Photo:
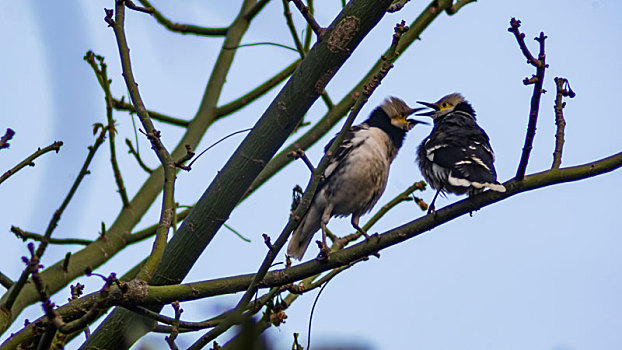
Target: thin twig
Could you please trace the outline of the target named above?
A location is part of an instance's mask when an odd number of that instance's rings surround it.
[[[150,168],[145,164],[137,151],[133,146],[131,142],[127,137],[125,141],[128,148],[129,148],[128,153],[133,155],[141,168],[146,172],[150,175],[154,170]]]
[[[313,35],[313,31],[308,23],[305,32],[304,47],[304,51],[307,52],[310,50],[311,43]],[[307,0],[307,6],[311,15],[314,15],[314,4],[313,0]]]
[[[388,7],[387,12],[391,13],[399,11],[411,0],[398,0]]]
[[[189,121],[180,118],[174,117],[157,112],[156,111],[148,110],[150,117],[155,120],[172,125],[183,127],[187,127],[189,125]],[[130,103],[124,102],[123,99],[119,100],[112,98],[113,107],[117,110],[124,111],[128,111],[135,114],[136,110],[135,107]]]
[[[236,49],[245,47],[262,46],[274,46],[287,49],[296,52],[298,52],[298,50],[290,46],[289,46],[282,44],[271,42],[257,42],[255,43],[241,44],[235,47],[227,47],[223,49]]]
[[[42,280],[38,272],[40,267],[40,256],[35,251],[34,245],[32,242],[28,244],[28,249],[31,255],[30,260],[24,257],[22,258],[27,265],[26,269],[32,276],[32,280],[39,294],[39,299],[41,302],[47,320],[44,333],[40,339],[37,349],[47,350],[49,347],[56,333],[57,329],[63,325],[63,320],[55,313],[55,305],[50,300]]]
[[[0,273],[0,284],[8,290],[9,289],[13,286],[15,282],[13,281],[7,276],[1,272]]]
[[[236,111],[256,100],[285,80],[296,70],[301,61],[300,59],[294,62],[284,69],[251,91],[241,97],[217,108],[215,112],[216,119],[219,119]]]
[[[135,4],[130,0],[124,0],[125,4],[127,7],[128,8],[136,11],[145,13],[149,14],[153,14],[153,13],[155,9],[151,7],[142,7]]]
[[[309,11],[309,7],[305,6],[302,0],[287,0],[292,1],[299,10],[310,27],[317,36],[320,41],[325,33],[325,28],[322,28],[317,22],[313,16],[313,14]]]
[[[556,141],[555,144],[555,149],[553,153],[553,161],[552,168],[559,168],[561,165],[561,161],[564,142],[564,137],[566,122],[563,113],[563,109],[566,104],[563,100],[564,97],[574,98],[576,95],[570,87],[568,80],[557,76],[554,80],[556,84],[556,98],[554,106],[555,115],[556,133],[555,137]]]
[[[48,152],[53,151],[58,152],[63,144],[61,141],[57,141],[44,148],[43,149],[39,148],[31,155],[11,169],[6,172],[0,176],[0,183],[4,182],[7,179],[18,171],[27,166],[34,166],[35,164],[33,161],[40,156]]]
[[[10,144],[8,142],[14,137],[15,133],[11,128],[7,128],[6,132],[5,133],[0,139],[0,149],[10,148]]]
[[[84,57],[84,60],[87,61],[95,73],[99,83],[103,90],[106,104],[106,113],[108,125],[110,152],[110,160],[116,184],[124,207],[129,206],[129,200],[119,166],[117,161],[115,140],[116,132],[115,121],[113,118],[113,107],[112,96],[110,88],[111,81],[108,79],[107,72],[107,66],[104,60],[104,56],[96,55],[92,51],[88,51]],[[131,8],[128,2],[126,0],[126,5]]]
[[[284,16],[286,20],[286,23],[301,59],[305,58],[308,51],[307,45],[310,45],[310,39],[305,41],[305,45],[303,45],[297,32],[292,16],[289,5],[289,0],[282,0],[284,11]],[[330,98],[326,91],[322,91],[321,97],[324,102],[329,110],[333,108],[334,104]],[[312,17],[312,1],[309,1],[310,6],[306,8]]]
[[[120,55],[124,79],[137,114],[145,130],[152,147],[161,163],[164,171],[163,199],[158,227],[152,250],[136,278],[142,280],[149,280],[157,267],[160,261],[166,245],[168,232],[172,222],[174,207],[174,190],[176,174],[175,162],[166,148],[161,141],[159,131],[154,126],[140,95],[139,89],[133,75],[128,46],[124,30],[125,8],[122,1],[116,1],[113,21],[112,16],[112,10],[106,10],[105,21],[113,27]]]
[[[462,7],[470,3],[475,2],[478,0],[457,0],[454,4],[446,9],[446,13],[451,16],[452,15],[456,14]]]
[[[58,209],[54,213],[51,219],[40,243],[36,251],[36,256],[40,259],[48,246],[52,233],[58,224],[62,214],[80,185],[84,177],[89,173],[88,168],[94,156],[100,145],[104,142],[107,129],[103,125],[99,124],[95,126],[94,131],[96,133],[98,128],[101,128],[99,135],[95,141],[94,145],[88,147],[89,151],[85,161],[83,165],[67,195]],[[15,284],[9,291],[4,303],[0,307],[9,313],[14,302],[27,281],[30,271],[26,267]]]
[[[191,169],[190,167],[183,164],[184,163],[192,158],[195,154],[192,150],[191,146],[188,144],[185,145],[186,150],[186,154],[180,159],[176,161],[175,162],[175,166],[187,171],[190,171]]]
[[[176,301],[171,304],[174,310],[175,314],[174,322],[172,324],[172,328],[169,336],[166,336],[165,339],[171,350],[179,350],[178,346],[176,345],[175,340],[179,334],[180,318],[183,311],[180,307],[179,301]]]
[[[55,238],[51,237],[47,239],[48,244],[67,245],[88,245],[94,241],[84,239],[72,238]],[[43,235],[35,233],[25,231],[20,228],[15,226],[11,226],[10,231],[15,234],[16,237],[21,239],[24,241],[31,239],[35,241],[42,241],[46,238]]]
[[[538,60],[533,56],[527,47],[524,40],[525,34],[519,31],[521,22],[513,17],[510,22],[509,32],[513,33],[518,43],[521,50],[526,58],[528,63],[536,67],[536,74],[529,78],[524,79],[523,83],[526,85],[533,84],[534,86],[531,101],[528,126],[521,157],[515,178],[519,180],[524,178],[535,135],[541,95],[545,92],[543,89],[543,85],[545,70],[548,66],[545,61],[545,41],[546,37],[542,31],[535,39],[539,44],[539,48]]]
[[[161,13],[156,9],[146,0],[138,0],[141,4],[147,8],[149,8],[154,18],[161,24],[169,30],[173,32],[177,32],[183,34],[191,34],[201,36],[225,36],[227,33],[228,27],[220,28],[211,28],[188,24],[175,23],[168,19]]]
[[[59,331],[65,334],[69,334],[81,330],[94,321],[100,316],[100,312],[108,302],[108,298],[110,294],[110,290],[113,284],[118,284],[119,282],[113,272],[108,277],[104,277],[105,284],[97,294],[95,300],[88,310],[79,318],[74,320],[59,327]]]
[[[315,170],[315,167],[309,159],[306,154],[301,148],[297,150],[290,153],[290,156],[295,159],[302,159],[303,161],[310,171],[312,174]]]

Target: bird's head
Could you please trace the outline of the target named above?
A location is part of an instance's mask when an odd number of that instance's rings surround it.
[[[412,129],[416,124],[420,123],[427,124],[427,123],[413,119],[407,119],[407,117],[416,112],[425,109],[423,108],[412,108],[407,105],[404,101],[396,97],[393,96],[386,99],[380,107],[387,115],[390,119],[391,125],[397,128],[408,131]]]
[[[431,111],[417,114],[417,115],[422,116],[429,116],[435,119],[443,116],[456,110],[460,110],[468,113],[473,116],[475,115],[474,111],[469,103],[461,94],[457,93],[453,93],[443,97],[435,103],[431,103],[418,101],[417,103],[421,104],[434,110]]]

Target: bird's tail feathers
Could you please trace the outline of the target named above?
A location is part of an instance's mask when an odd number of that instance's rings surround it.
[[[287,251],[287,255],[301,261],[315,233],[320,229],[321,213],[312,206],[310,209],[302,219],[300,223],[294,231],[288,245]]]
[[[473,187],[478,189],[487,188],[493,191],[500,192],[506,192],[506,187],[499,183],[488,183],[470,182]]]

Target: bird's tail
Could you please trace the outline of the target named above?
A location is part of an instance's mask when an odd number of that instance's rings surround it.
[[[305,253],[314,235],[321,227],[321,212],[312,205],[308,212],[305,215],[291,237],[287,250],[288,255],[298,260],[301,260]]]

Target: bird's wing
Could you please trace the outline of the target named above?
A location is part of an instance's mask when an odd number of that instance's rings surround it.
[[[494,166],[494,154],[488,140],[488,136],[477,124],[473,123],[470,128],[458,127],[458,125],[448,125],[432,135],[429,140],[425,143],[425,147],[427,158],[433,162],[445,168],[450,169],[453,176],[473,182],[484,183],[496,183],[496,172]]]
[[[325,180],[327,179],[343,164],[346,157],[350,154],[352,150],[359,146],[364,140],[355,137],[358,131],[370,129],[366,124],[361,124],[352,127],[346,134],[342,142],[334,153],[324,173]],[[327,152],[335,140],[337,136],[337,134],[327,145],[325,148],[325,153]]]

